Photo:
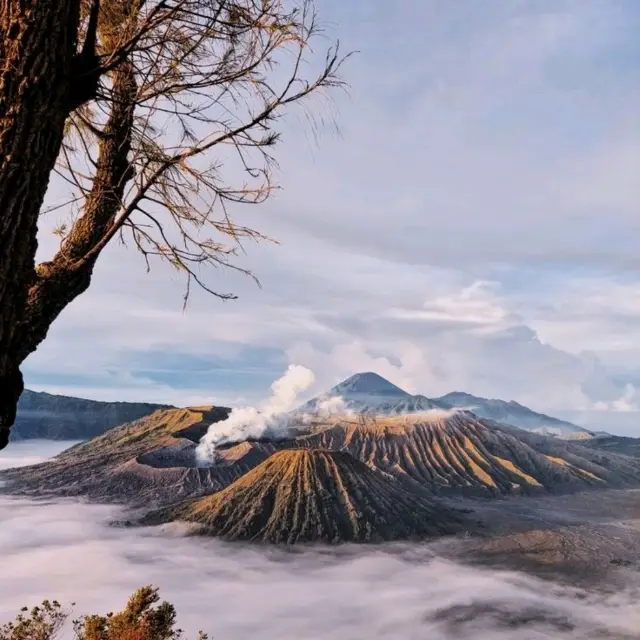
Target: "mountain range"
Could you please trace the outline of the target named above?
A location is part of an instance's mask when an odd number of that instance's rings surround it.
[[[408,393],[373,372],[353,376],[288,416],[289,421],[258,438],[217,444],[214,457],[205,467],[196,455],[197,445],[214,423],[226,420],[231,410],[224,407],[173,408],[121,403],[99,403],[43,394],[25,395],[43,426],[49,419],[60,432],[78,434],[84,419],[93,428],[107,431],[71,448],[47,462],[0,473],[0,492],[43,498],[76,497],[104,503],[118,503],[134,508],[120,525],[139,526],[184,523],[195,533],[242,541],[278,544],[364,542],[456,536],[489,557],[517,547],[524,555],[538,543],[541,559],[575,557],[589,569],[603,556],[597,544],[601,531],[587,525],[578,531],[573,525],[594,512],[590,505],[621,505],[619,511],[627,518],[634,508],[628,505],[640,483],[640,451],[637,441],[624,442],[615,436],[572,438],[578,427],[535,412],[518,404],[455,393],[434,399]],[[143,413],[131,422],[108,428],[124,411]],[[330,412],[321,409],[326,398],[341,397]],[[57,424],[55,412],[45,413],[53,406],[63,418]],[[47,428],[40,425],[38,434],[47,434]],[[616,550],[609,561],[623,556]]]
[[[588,430],[572,423],[554,418],[545,414],[538,413],[514,401],[482,398],[461,392],[453,392],[437,398],[429,398],[423,395],[412,395],[372,371],[356,374],[335,386],[322,396],[311,400],[302,406],[299,411],[312,413],[318,410],[324,400],[334,397],[340,397],[344,400],[346,408],[359,412],[389,415],[394,415],[424,411],[432,409],[463,409],[473,412],[476,416],[515,426],[533,432],[567,438],[585,438],[593,436]]]
[[[482,398],[461,392],[452,392],[436,399],[436,402],[449,407],[469,410],[479,417],[494,420],[499,422],[513,425],[523,429],[546,435],[565,437],[589,437],[593,434],[586,429],[575,424],[555,418],[545,414],[536,412],[514,401],[508,401]]]
[[[478,418],[467,411],[437,412],[396,416],[368,415],[317,416],[278,438],[230,443],[218,446],[215,464],[200,467],[195,455],[196,446],[211,424],[224,419],[227,412],[218,407],[192,409],[164,409],[131,423],[114,428],[87,442],[74,446],[47,463],[3,472],[14,492],[43,496],[80,496],[101,502],[118,502],[143,506],[160,506],[222,490],[278,451],[298,449],[345,452],[366,465],[412,489],[418,487],[432,495],[497,497],[503,495],[573,492],[596,488],[633,487],[640,479],[640,459],[585,447],[578,443],[531,433],[517,428]]]
[[[136,525],[185,521],[203,533],[234,540],[288,544],[300,542],[360,542],[420,538],[461,533],[479,534],[476,516],[459,508],[470,498],[479,505],[504,497],[546,496],[640,487],[640,459],[528,431],[480,417],[464,409],[441,409],[403,414],[376,412],[371,395],[383,406],[393,405],[395,396],[405,405],[413,397],[396,388],[391,391],[381,381],[366,374],[363,381],[377,384],[373,389],[357,379],[339,390],[348,403],[354,396],[368,411],[307,415],[287,431],[268,437],[218,445],[215,460],[203,467],[195,454],[197,444],[212,424],[225,419],[230,411],[223,407],[163,408],[73,447],[48,462],[2,472],[2,492],[42,497],[79,497],[100,502],[125,504],[145,511],[129,523]],[[496,524],[485,518],[483,527],[492,527]]]
[[[296,411],[304,413],[315,413],[323,401],[331,397],[342,397],[346,407],[354,411],[383,415],[397,415],[439,409],[461,408],[469,410],[479,417],[509,424],[534,432],[566,438],[585,438],[593,435],[588,430],[569,422],[536,412],[513,401],[480,398],[466,393],[454,392],[438,398],[429,398],[420,394],[412,395],[375,373],[366,372],[356,374],[330,389],[327,393],[304,404]],[[123,402],[104,402],[25,390],[19,401],[17,416],[11,435],[12,440],[39,438],[62,440],[86,440],[97,436],[118,425],[134,421],[149,415],[160,409],[174,408],[169,405]],[[218,411],[231,411],[220,407]]]
[[[11,432],[11,441],[37,438],[59,440],[86,440],[101,434],[113,427],[139,419],[169,405],[123,402],[103,402],[79,398],[25,390],[19,399],[16,420]]]

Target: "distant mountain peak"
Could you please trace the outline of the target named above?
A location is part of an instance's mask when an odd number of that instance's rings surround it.
[[[578,434],[591,435],[588,430],[569,422],[555,418],[546,414],[534,411],[514,400],[507,401],[498,399],[478,397],[464,392],[453,392],[435,399],[435,401],[451,407],[470,410],[480,418],[491,419],[501,423],[510,424],[527,430],[556,435]]]
[[[429,398],[422,395],[411,395],[379,374],[369,371],[355,374],[337,385],[324,395],[310,400],[297,410],[303,413],[312,413],[317,411],[323,399],[334,396],[340,396],[344,401],[347,408],[360,413],[377,413],[381,415],[394,415],[418,413],[435,409],[457,409],[470,411],[480,418],[492,420],[542,434],[564,437],[588,437],[592,434],[582,427],[533,410],[513,400],[508,401],[495,398],[485,398],[461,391],[455,391],[437,398]]]
[[[25,389],[18,402],[17,415],[11,434],[11,440],[39,438],[62,440],[88,439],[101,434],[110,428],[148,416],[157,410],[173,408],[168,405],[134,402],[107,402],[34,391]]]
[[[466,392],[458,391],[453,391],[439,398],[443,400],[447,398],[453,399],[454,398],[463,399],[467,399],[472,401],[481,399]]]
[[[351,376],[334,387],[329,393],[331,395],[360,394],[404,397],[410,395],[405,391],[378,374],[373,372],[361,372]]]

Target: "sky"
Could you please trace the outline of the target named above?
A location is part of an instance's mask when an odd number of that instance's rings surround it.
[[[640,435],[640,125],[640,5],[634,0],[487,0],[481,4],[432,0],[398,0],[394,3],[329,0],[318,6],[329,37],[339,38],[344,51],[358,51],[342,69],[350,88],[308,108],[337,122],[313,133],[298,112],[285,121],[281,145],[276,149],[281,190],[268,202],[241,216],[280,244],[248,245],[239,262],[259,277],[262,287],[237,274],[212,270],[207,279],[217,290],[237,293],[239,300],[223,302],[196,291],[185,313],[182,309],[183,281],[161,265],[147,273],[141,258],[117,244],[101,255],[91,289],[64,311],[37,352],[24,365],[26,385],[33,389],[105,400],[145,400],[185,405],[209,402],[235,406],[257,402],[290,363],[309,367],[316,375],[315,393],[358,371],[375,371],[407,390],[435,396],[455,390],[506,399],[612,431]],[[43,258],[52,246],[55,215],[43,222],[40,240]]]

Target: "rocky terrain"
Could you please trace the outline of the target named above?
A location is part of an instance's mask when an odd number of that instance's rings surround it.
[[[640,438],[635,438],[615,435],[603,434],[584,441],[582,444],[587,447],[613,453],[636,457],[640,457]]]
[[[491,529],[491,535],[483,538],[469,538],[442,549],[443,553],[461,557],[468,562],[533,572],[542,575],[551,574],[554,579],[595,583],[628,578],[626,572],[640,570],[640,489],[589,492],[560,496],[543,495],[523,500],[512,498],[494,501],[454,501],[458,507],[466,505],[474,509],[474,517]]]
[[[203,532],[227,539],[290,544],[304,542],[324,541],[329,543],[350,542],[379,542],[389,540],[429,537],[457,533],[472,526],[459,512],[438,503],[419,491],[411,491],[393,479],[371,469],[345,452],[314,449],[299,449],[276,452],[223,490],[206,497],[191,500],[148,514],[142,522],[146,524],[157,524],[176,520],[200,524]]]
[[[558,493],[588,489],[638,486],[640,466],[637,460],[613,454],[605,454],[565,441],[529,433],[513,427],[479,419],[471,413],[456,411],[437,411],[401,416],[366,416],[337,418],[331,421],[319,420],[294,439],[272,442],[276,448],[320,448],[346,451],[371,467],[419,484],[437,493],[460,495],[493,496],[516,494]]]
[[[116,402],[102,402],[26,390],[19,399],[16,421],[11,431],[11,441],[36,438],[59,440],[87,440],[103,433],[113,427],[142,418],[161,408],[169,408],[169,405],[163,405],[144,403]]]
[[[394,478],[406,487],[444,496],[471,496],[492,498],[511,495],[529,495],[639,486],[640,478],[640,459],[606,453],[561,440],[536,435],[515,428],[480,420],[470,413],[437,411],[403,416],[337,416],[308,421],[278,438],[221,445],[211,466],[197,467],[195,452],[196,444],[211,424],[228,416],[226,408],[201,408],[160,410],[149,416],[114,429],[88,442],[74,447],[47,463],[4,472],[5,491],[42,496],[84,496],[96,501],[159,506],[221,490],[280,450],[317,449],[346,452],[369,468]]]
[[[144,506],[169,502],[221,489],[251,468],[241,461],[235,465],[204,469],[196,468],[193,452],[197,440],[210,424],[225,418],[229,413],[225,408],[205,407],[186,409],[163,409],[143,418],[110,430],[88,442],[74,446],[49,462],[3,472],[2,477],[9,484],[4,489],[16,493],[41,497],[52,496],[82,496],[94,501],[109,503],[122,503]]]

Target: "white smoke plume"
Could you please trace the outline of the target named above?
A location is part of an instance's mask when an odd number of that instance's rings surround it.
[[[315,376],[311,370],[298,365],[289,365],[285,374],[271,385],[272,395],[261,408],[247,407],[232,410],[227,420],[212,424],[196,449],[196,456],[199,464],[203,466],[210,464],[215,458],[215,449],[217,445],[226,442],[240,441],[250,438],[258,438],[264,435],[267,430],[277,426],[280,418],[295,408],[300,394],[310,388],[315,381]]]
[[[320,418],[325,420],[338,415],[345,417],[354,417],[356,414],[348,405],[342,396],[326,396],[318,399],[313,409],[313,413],[303,413],[296,417],[301,423],[307,425],[312,423],[314,419]]]
[[[338,414],[349,413],[345,400],[340,396],[332,396],[321,400],[317,406],[317,413],[322,417],[327,417]]]

